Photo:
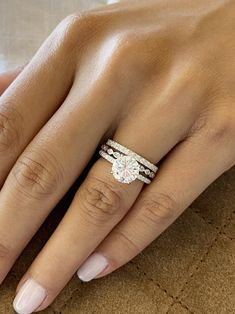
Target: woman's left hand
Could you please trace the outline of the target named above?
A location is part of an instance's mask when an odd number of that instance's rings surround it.
[[[87,281],[110,273],[133,258],[170,225],[201,192],[220,175],[235,164],[235,35],[235,2],[227,0],[170,0],[133,0],[68,17],[56,28],[26,67],[0,98],[0,183],[3,187],[0,194],[0,278],[3,280],[18,256],[51,211],[81,173],[98,146],[108,138],[112,138],[155,163],[161,162],[160,169],[152,183],[144,188],[141,181],[136,180],[130,184],[122,184],[112,176],[110,163],[101,158],[96,162],[78,190],[68,211],[56,230],[20,282],[14,304],[16,311],[22,314],[44,309],[50,304],[78,269],[80,279]]]

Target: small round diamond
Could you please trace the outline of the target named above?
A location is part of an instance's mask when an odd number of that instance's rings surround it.
[[[116,179],[120,182],[125,183],[130,183],[136,179],[138,179],[137,178],[139,174],[139,165],[135,158],[131,156],[127,156],[123,155],[121,156],[115,160],[112,166],[112,173],[115,178]]]
[[[108,147],[108,146],[104,144],[100,147],[105,151],[107,151]]]
[[[154,178],[155,177],[155,173],[153,172],[151,172],[149,176],[151,177],[149,178]]]
[[[119,158],[120,154],[119,152],[114,152],[113,155],[115,158]]]
[[[113,154],[113,149],[110,148],[107,150],[108,154],[111,154],[109,155]]]
[[[145,174],[148,175],[150,174],[150,170],[149,169],[145,169]]]

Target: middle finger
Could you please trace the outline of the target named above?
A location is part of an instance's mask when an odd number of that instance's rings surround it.
[[[89,91],[89,97],[85,96],[79,99],[77,92],[78,86],[75,84],[61,107],[27,147],[19,158],[10,172],[4,184],[0,194],[0,253],[1,257],[0,262],[0,281],[3,280],[9,270],[17,257],[47,216],[51,210],[66,192],[82,171],[92,155],[108,126],[115,113],[111,106],[107,106],[107,115],[101,115],[100,112],[101,104],[105,107],[105,100],[102,98],[98,99],[96,87],[92,86]],[[90,97],[97,100],[95,104],[90,101]],[[12,231],[9,233],[8,225],[12,226]],[[95,127],[93,121],[96,121]],[[96,119],[100,115],[100,119]]]

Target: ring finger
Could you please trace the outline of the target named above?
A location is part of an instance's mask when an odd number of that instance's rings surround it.
[[[14,302],[15,310],[30,313],[36,309],[41,310],[48,306],[84,261],[128,211],[136,199],[142,189],[143,183],[137,180],[128,185],[116,181],[110,173],[110,164],[100,158],[93,167],[85,180],[79,189],[67,213],[55,232],[23,278],[19,286],[19,291]],[[155,130],[155,136],[158,129],[164,128],[166,121],[164,115],[159,119],[159,123],[156,127],[156,123],[149,113],[143,116],[144,112],[138,109],[134,120],[131,114],[119,127],[114,138],[129,148],[146,157],[154,163],[158,162],[163,156],[168,151],[182,138],[182,130],[177,124],[173,133],[173,126],[170,130],[165,130],[165,133],[172,132],[172,136],[166,142],[164,132],[159,132],[154,141],[153,134],[149,134],[149,130]],[[136,138],[136,133],[143,134],[144,130],[146,135],[144,141]],[[137,124],[134,121],[147,121],[142,118],[147,118],[148,123],[143,125]],[[33,288],[36,292],[32,297],[31,294]],[[167,117],[168,121],[176,117]],[[189,127],[185,124],[185,128]]]

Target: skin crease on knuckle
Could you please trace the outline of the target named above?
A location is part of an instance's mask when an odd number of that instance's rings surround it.
[[[21,115],[18,111],[14,109],[9,109],[13,107],[11,103],[5,103],[5,108],[9,108],[8,109],[2,110],[0,113],[0,152],[2,153],[6,153],[9,149],[14,150],[18,145],[20,140],[22,125],[23,120]]]
[[[188,110],[190,118],[193,122],[190,137],[197,134],[207,139],[208,144],[215,143],[222,146],[226,144],[234,154],[231,144],[234,140],[234,108],[230,100],[234,98],[234,91],[227,88],[226,93],[224,86],[228,86],[226,78],[234,78],[235,69],[234,62],[227,62],[224,58],[222,49],[217,49],[222,45],[229,55],[234,58],[235,40],[230,31],[234,28],[234,20],[231,16],[235,10],[234,1],[202,0],[193,3],[185,0],[176,0],[171,2],[163,0],[155,1],[128,1],[116,7],[93,10],[92,12],[72,15],[63,20],[54,33],[56,38],[63,55],[76,56],[77,64],[77,76],[82,73],[86,65],[101,59],[97,58],[98,54],[105,52],[99,78],[104,78],[107,72],[113,80],[96,80],[89,76],[88,89],[101,81],[99,92],[110,91],[109,106],[113,105],[116,89],[120,95],[120,107],[113,109],[120,119],[128,116],[131,109],[135,107],[135,100],[142,96],[146,99],[151,99],[158,96],[156,90],[161,90],[161,104],[167,104],[167,110],[171,110],[175,104],[170,101],[177,92],[186,93],[185,86],[190,88],[193,84],[195,98],[190,105],[183,104],[178,110]],[[58,187],[63,179],[62,173],[56,162],[45,156],[41,156],[38,150],[36,155],[25,154],[17,162],[12,171],[12,177],[19,191],[32,198],[39,199],[46,197]],[[80,202],[84,219],[101,226],[126,210],[124,202],[123,191],[119,191],[113,187],[111,183],[90,176],[86,180],[75,197]],[[143,212],[140,220],[154,225],[163,224],[174,220],[180,210],[180,204],[167,193],[142,199]],[[120,231],[119,237],[134,251],[139,251],[138,247]],[[182,62],[182,58],[189,63],[189,71],[172,72],[173,68],[180,69]],[[4,133],[8,121],[3,117],[5,122],[0,123],[0,131]],[[228,101],[226,109],[222,100],[225,94]],[[202,95],[205,102],[198,103],[198,98],[198,94]],[[94,93],[93,102],[94,104],[98,94]],[[145,110],[151,110],[144,101]],[[168,78],[174,73],[169,86]],[[215,93],[212,86],[218,86]],[[233,155],[231,164],[235,162]],[[104,113],[108,109],[103,108]],[[230,22],[225,23],[225,19]]]
[[[180,211],[181,207],[180,206],[175,199],[168,194],[166,192],[165,194],[161,193],[155,193],[152,197],[149,195],[141,197],[141,200],[140,205],[143,209],[143,210],[139,212],[142,214],[141,220],[145,221],[148,226],[150,222],[155,225],[166,224],[170,221],[174,221]]]
[[[62,181],[63,176],[59,164],[56,159],[50,154],[36,151],[34,152],[29,152],[24,154],[20,157],[15,165],[12,170],[12,178],[17,190],[24,195],[31,198],[38,199],[42,201],[43,198],[46,198],[57,190],[59,185]]]
[[[111,220],[121,213],[124,209],[124,205],[122,193],[110,183],[106,182],[102,179],[98,178],[90,174],[82,186],[77,196],[76,196],[78,200],[81,205],[82,214],[84,218],[91,223],[99,224],[103,225]]]
[[[159,228],[160,225],[162,229],[163,228],[170,224],[168,223],[174,221],[181,212],[182,209],[180,204],[176,200],[173,196],[170,196],[168,192],[164,193],[155,193],[152,195],[146,194],[146,198],[144,195],[146,193],[142,192],[139,204],[140,209],[137,216],[137,221],[140,222],[140,225],[144,225],[148,229],[152,228],[153,230]],[[116,228],[116,230],[112,233],[119,239],[117,240],[122,242],[124,247],[126,247],[132,252],[134,256],[143,250],[141,245],[140,245],[133,239],[123,232],[122,232],[121,228]],[[141,233],[141,230],[138,231]]]
[[[17,157],[17,153],[22,150],[21,147],[21,142],[24,132],[22,127],[23,123],[23,118],[19,111],[14,108],[14,104],[9,101],[5,103],[4,108],[1,109],[0,114],[0,165],[4,165],[4,167],[2,166],[0,173],[0,187],[3,185],[6,178]],[[15,155],[15,159],[10,157]]]

